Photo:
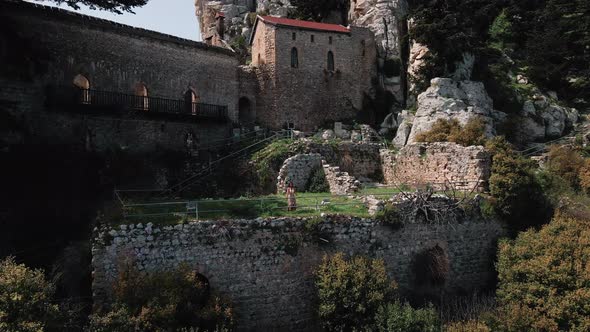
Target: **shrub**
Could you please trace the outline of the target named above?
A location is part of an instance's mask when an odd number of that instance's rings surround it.
[[[496,137],[488,142],[486,147],[492,154],[492,173],[489,181],[490,191],[493,198],[494,209],[498,215],[509,222],[509,226],[515,230],[523,229],[545,223],[549,212],[547,201],[534,174],[535,163],[519,155],[513,151],[511,145],[502,137]]]
[[[485,323],[474,320],[468,320],[470,321],[454,322],[446,325],[444,331],[449,332],[490,332],[492,331]]]
[[[354,257],[348,260],[344,258],[343,254],[339,253],[331,257],[325,256],[316,274],[316,284],[319,300],[319,317],[324,328],[329,331],[339,331],[372,326],[379,307],[392,297],[395,287],[395,283],[389,280],[382,260],[374,260],[361,257]]]
[[[440,323],[437,312],[432,306],[422,309],[414,309],[407,303],[403,304],[397,301],[379,307],[375,320],[375,327],[372,331],[380,331],[387,332],[392,331],[415,332],[436,332],[440,331]]]
[[[307,192],[316,193],[323,193],[330,192],[329,182],[328,184],[326,177],[323,167],[319,167],[313,170],[307,182],[305,187]]]
[[[461,125],[458,120],[454,119],[449,120],[443,119],[438,119],[433,125],[430,130],[419,134],[415,137],[417,141],[430,143],[437,142],[453,142],[463,146],[482,145],[485,143],[485,123],[480,119],[470,119],[465,126]]]
[[[45,279],[44,273],[40,270],[35,270],[28,268],[22,264],[18,264],[10,257],[0,261],[0,331],[15,332],[42,331],[47,330],[50,325],[58,318],[59,310],[58,306],[52,303],[52,297],[54,293],[54,288],[52,284]]]
[[[584,162],[583,166],[580,168],[578,178],[579,176],[581,190],[586,194],[590,194],[590,159],[586,159]]]
[[[136,330],[159,331],[178,330],[184,328],[197,328],[201,330],[214,330],[221,326],[231,326],[233,322],[232,311],[231,307],[217,296],[210,296],[208,283],[206,279],[195,271],[184,265],[175,270],[163,272],[142,273],[135,269],[132,263],[121,265],[119,274],[113,288],[114,292],[114,302],[110,308],[100,310],[91,316],[89,331],[121,331]]]
[[[257,152],[251,157],[250,161],[258,178],[259,182],[262,187],[272,185],[283,162],[292,155],[297,154],[301,149],[298,145],[292,144],[292,140],[288,139],[284,139],[273,142],[263,149]]]
[[[507,11],[506,9],[503,9],[493,22],[489,29],[489,34],[492,41],[492,46],[500,49],[504,49],[505,45],[510,42],[513,38],[512,24],[508,18]]]
[[[572,188],[576,189],[580,188],[580,171],[585,164],[584,160],[581,156],[579,152],[572,148],[567,146],[552,146],[548,154],[548,160],[547,167],[549,171],[557,175],[566,181]]]
[[[552,331],[590,331],[590,272],[590,220],[579,220],[558,215],[539,231],[530,230],[520,234],[515,241],[502,241],[499,246],[499,256],[497,265],[499,276],[498,299],[503,308],[504,315],[499,320],[500,325],[511,324],[515,326],[529,325],[523,331],[529,330]]]
[[[384,224],[390,226],[395,230],[401,229],[404,226],[404,222],[397,208],[394,204],[389,203],[384,206],[383,210],[379,211],[375,216],[375,220]]]

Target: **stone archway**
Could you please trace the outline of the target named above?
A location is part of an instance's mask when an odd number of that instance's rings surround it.
[[[239,99],[239,123],[243,126],[250,126],[254,124],[255,120],[255,113],[254,108],[250,100],[246,97],[243,97]]]

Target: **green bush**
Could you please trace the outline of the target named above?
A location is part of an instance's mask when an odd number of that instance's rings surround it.
[[[214,295],[210,295],[209,286],[207,280],[195,271],[184,265],[175,270],[163,272],[142,273],[135,269],[131,263],[121,265],[119,274],[113,288],[114,292],[114,303],[108,308],[102,308],[91,316],[89,331],[127,331],[131,330],[152,331],[161,331],[178,330],[184,328],[197,328],[201,330],[210,331],[222,327],[231,327],[233,323],[233,313],[230,305]]]
[[[521,230],[531,226],[537,226],[547,222],[550,211],[548,202],[535,175],[535,163],[517,154],[503,137],[496,137],[487,143],[486,148],[492,153],[492,171],[489,182],[494,208],[497,214],[508,222],[510,227],[514,230]]]
[[[586,163],[578,151],[568,146],[559,146],[555,145],[550,148],[548,155],[547,169],[567,182],[569,186],[575,189],[581,189],[581,178],[580,178],[582,167],[584,167]]]
[[[422,309],[414,309],[407,303],[403,304],[397,301],[379,307],[375,320],[375,327],[373,331],[391,332],[395,331],[404,332],[436,332],[440,331],[441,327],[437,312],[432,306]]]
[[[0,261],[0,331],[13,332],[34,332],[47,330],[56,320],[59,315],[59,309],[58,305],[52,303],[52,297],[54,293],[54,286],[45,279],[44,273],[40,270],[29,269],[25,265],[16,263],[13,258],[8,258]]]
[[[361,257],[354,257],[348,260],[344,258],[343,254],[339,253],[331,257],[325,256],[316,274],[316,285],[318,293],[319,303],[318,313],[322,326],[328,331],[349,331],[356,328],[361,329],[373,325],[378,309],[392,297],[396,286],[394,282],[390,281],[385,270],[385,266],[383,260],[374,260]]]
[[[391,226],[395,230],[401,229],[404,225],[404,222],[396,206],[391,203],[387,203],[389,204],[385,204],[384,208],[375,215],[375,220],[386,225]]]
[[[558,215],[539,231],[530,230],[520,234],[516,240],[511,241],[505,240],[500,243],[497,267],[499,275],[498,300],[505,310],[503,315],[497,324],[504,325],[510,324],[520,327],[520,331],[532,330],[539,331],[590,331],[590,252],[590,220],[579,220]],[[504,326],[503,330],[515,331],[514,327],[509,329]]]
[[[284,139],[273,142],[263,149],[257,152],[252,156],[250,161],[258,178],[261,187],[265,188],[274,184],[274,181],[281,166],[284,161],[291,156],[299,152],[300,148],[289,139]]]
[[[421,142],[433,143],[434,142],[453,142],[463,146],[482,145],[485,143],[485,123],[480,119],[470,119],[465,126],[461,125],[458,120],[454,119],[448,120],[444,119],[440,119],[435,122],[430,130],[419,134],[416,137],[416,141]]]
[[[501,13],[495,19],[490,27],[489,32],[490,37],[492,41],[492,46],[500,49],[504,49],[506,45],[513,40],[513,36],[512,25],[508,17],[507,10],[503,9]]]
[[[307,192],[316,193],[323,193],[330,192],[329,184],[327,181],[325,173],[322,167],[319,167],[313,170],[307,182],[305,187]]]

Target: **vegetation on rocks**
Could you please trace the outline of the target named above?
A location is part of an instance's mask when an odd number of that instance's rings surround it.
[[[263,149],[257,152],[252,156],[250,161],[254,169],[259,181],[260,187],[267,188],[273,186],[278,172],[283,162],[289,157],[301,152],[301,146],[289,139],[284,139],[273,142]]]
[[[429,131],[423,132],[417,135],[416,141],[421,142],[433,143],[434,142],[453,142],[463,146],[484,145],[486,139],[484,134],[485,126],[484,122],[480,119],[471,119],[463,126],[455,119],[448,120],[444,119],[437,120]]]

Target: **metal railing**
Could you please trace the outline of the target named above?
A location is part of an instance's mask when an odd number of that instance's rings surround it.
[[[48,90],[48,104],[52,106],[72,106],[102,108],[109,108],[114,111],[130,110],[143,112],[192,116],[202,118],[221,120],[228,120],[228,111],[227,106],[216,105],[203,103],[192,102],[181,100],[158,97],[130,95],[118,92],[84,89],[73,87],[56,87]]]

